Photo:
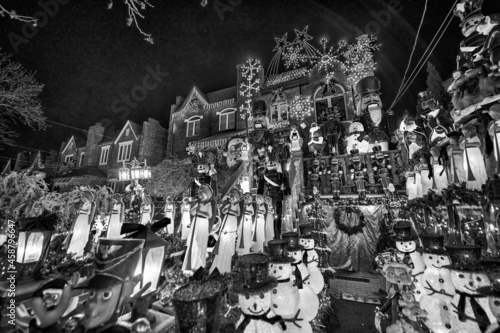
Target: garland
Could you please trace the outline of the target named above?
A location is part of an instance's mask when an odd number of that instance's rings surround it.
[[[343,225],[340,221],[341,214],[340,209],[336,209],[335,213],[334,214],[334,220],[336,224],[337,228],[337,229],[346,234],[349,236],[354,235],[358,233],[362,233],[363,229],[366,225],[365,221],[364,220],[364,215],[360,212],[359,218],[359,222],[357,225],[353,226],[348,226],[344,224]],[[346,212],[347,213],[349,209],[347,209]]]

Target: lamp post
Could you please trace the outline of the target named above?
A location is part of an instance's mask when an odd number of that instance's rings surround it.
[[[151,168],[147,164],[146,159],[144,162],[140,162],[135,158],[129,163],[122,162],[124,166],[118,170],[118,174],[119,180],[126,180],[147,179],[151,179]]]

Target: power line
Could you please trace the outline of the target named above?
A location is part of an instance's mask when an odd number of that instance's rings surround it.
[[[416,34],[415,40],[410,56],[409,61],[407,66],[400,86],[395,98],[396,99],[399,95],[402,89],[405,82],[406,76],[410,67],[413,55],[416,48],[421,28],[422,27],[425,16],[427,9],[428,4],[428,0],[426,0],[422,17]],[[390,105],[392,106],[388,109],[391,109],[393,105]]]
[[[79,128],[64,124],[52,121],[46,120],[46,122],[52,123],[58,125],[69,128],[74,129],[81,131],[89,133],[88,132],[90,131]],[[102,137],[108,138],[114,140],[116,140],[116,138],[111,137],[102,135],[104,136]]]
[[[440,40],[450,23],[453,18],[453,15],[448,19],[448,16],[453,13],[453,10],[458,0],[455,1],[436,33],[426,49],[421,58],[412,72],[408,81],[413,81],[416,76],[415,72],[422,62],[424,58],[428,59],[428,58],[437,44],[436,43],[430,52],[426,57],[426,54],[431,47],[438,35],[440,35],[438,42]],[[389,109],[391,109],[399,100],[402,97],[403,93],[398,93],[395,98]],[[449,20],[447,25],[444,30],[440,32],[447,20],[448,20]],[[403,86],[402,91],[406,91],[407,81]],[[417,72],[417,75],[420,70],[420,68]]]

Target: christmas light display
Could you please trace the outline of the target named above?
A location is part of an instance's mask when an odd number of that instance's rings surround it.
[[[126,0],[124,1],[128,8],[128,12],[129,16],[127,19],[127,25],[130,26],[134,23],[136,27],[143,36],[145,36],[145,40],[152,44],[154,43],[153,39],[151,34],[145,33],[140,27],[137,20],[137,17],[144,19],[144,15],[140,12],[145,10],[147,6],[154,8],[149,2],[149,0]],[[112,9],[113,5],[113,0],[110,0],[108,4],[108,9]]]
[[[306,117],[312,114],[313,110],[313,108],[311,104],[310,96],[296,96],[293,100],[290,105],[290,113],[291,117],[295,119],[300,121],[304,119]]]
[[[342,70],[347,74],[349,83],[353,85],[358,81],[364,77],[371,75],[375,69],[376,64],[373,59],[373,52],[380,48],[380,44],[376,43],[377,39],[375,36],[364,35],[357,37],[356,42],[345,46],[341,53],[344,59],[342,63]],[[342,42],[341,47],[344,45]]]
[[[242,76],[245,80],[241,83],[240,88],[241,89],[240,93],[245,99],[244,104],[240,106],[240,115],[242,119],[252,120],[252,109],[251,104],[253,95],[260,90],[260,79],[257,77],[261,69],[261,65],[259,60],[250,59],[241,67],[242,72]]]
[[[282,53],[285,60],[285,65],[288,70],[290,68],[295,69],[300,66],[300,64],[305,62],[308,59],[306,55],[302,54],[302,52],[303,48],[299,45],[295,45],[297,46],[291,46],[286,49],[286,52]]]
[[[322,46],[315,56],[311,57],[315,67],[319,71],[323,73],[329,73],[336,62],[337,64],[341,62],[335,57],[338,55],[338,51],[339,50],[335,51],[332,45],[329,49],[327,46],[327,38],[322,38],[320,42]]]

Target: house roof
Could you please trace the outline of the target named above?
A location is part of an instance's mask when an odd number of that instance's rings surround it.
[[[125,131],[125,130],[127,127],[131,128],[134,135],[137,140],[140,135],[141,135],[142,131],[142,126],[136,123],[129,120],[126,123],[122,129],[114,142],[116,144]]]
[[[237,96],[237,88],[238,87],[235,86],[227,88],[221,90],[209,93],[206,94],[206,96],[208,103],[214,103],[234,98],[238,97]]]
[[[181,105],[178,109],[178,111],[182,111],[191,101],[193,97],[194,96],[195,96],[199,99],[201,99],[201,104],[207,104],[209,103],[206,96],[196,87],[193,87],[193,88]]]

